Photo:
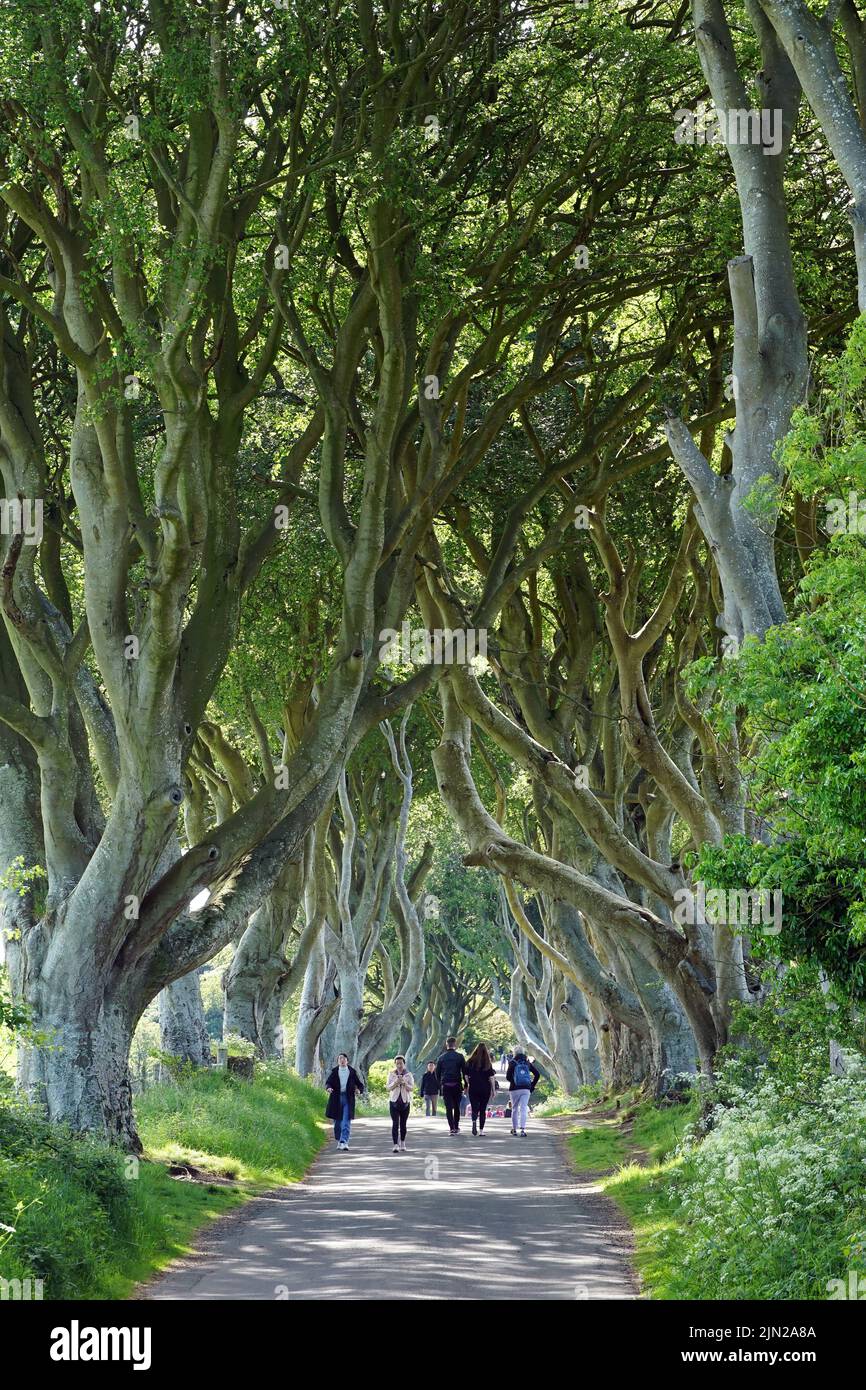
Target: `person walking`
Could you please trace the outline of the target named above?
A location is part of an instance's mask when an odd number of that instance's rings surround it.
[[[466,1064],[464,1055],[457,1050],[457,1039],[450,1036],[446,1041],[446,1049],[437,1061],[436,1073],[444,1103],[451,1136],[459,1134],[460,1102],[465,1087],[466,1075]]]
[[[495,1085],[495,1071],[489,1050],[483,1043],[479,1043],[467,1059],[468,1096],[471,1107],[473,1136],[483,1134],[488,1105],[493,1097]]]
[[[540,1079],[540,1072],[527,1058],[525,1051],[521,1048],[516,1048],[513,1059],[509,1064],[506,1076],[511,1094],[512,1120],[511,1135],[525,1137],[528,1112],[529,1097]]]
[[[328,1099],[325,1116],[334,1122],[334,1136],[340,1150],[347,1151],[349,1147],[350,1127],[355,1114],[355,1096],[364,1092],[364,1085],[354,1067],[349,1064],[348,1056],[342,1052],[325,1083]]]
[[[414,1081],[412,1073],[406,1069],[405,1057],[397,1055],[394,1060],[394,1067],[389,1074],[387,1082],[392,1129],[393,1152],[405,1152],[407,1147],[405,1142]]]
[[[425,1113],[427,1117],[437,1115],[437,1102],[439,1094],[439,1083],[436,1072],[436,1062],[427,1062],[426,1072],[422,1075],[420,1086],[420,1096],[425,1102]]]

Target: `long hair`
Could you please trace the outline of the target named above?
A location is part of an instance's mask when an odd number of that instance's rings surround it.
[[[492,1062],[491,1055],[487,1047],[484,1043],[478,1043],[473,1051],[467,1059],[467,1068],[474,1070],[485,1070],[492,1067]]]

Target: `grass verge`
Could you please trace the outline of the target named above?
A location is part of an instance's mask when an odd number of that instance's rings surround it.
[[[677,1205],[669,1190],[673,1173],[682,1160],[674,1153],[680,1140],[697,1115],[696,1101],[659,1109],[649,1102],[640,1102],[636,1107],[623,1109],[621,1097],[619,1111],[612,1115],[607,1108],[595,1114],[593,1106],[581,1112],[584,1126],[568,1136],[570,1155],[577,1172],[598,1174],[599,1170],[608,1170],[598,1183],[626,1215],[635,1233],[635,1262],[645,1294],[654,1299],[666,1299],[683,1296],[674,1292],[677,1275]]]
[[[45,1299],[117,1299],[127,1296],[134,1286],[190,1250],[197,1232],[212,1220],[264,1190],[296,1181],[303,1175],[324,1140],[322,1093],[280,1067],[258,1068],[254,1082],[242,1081],[220,1071],[192,1073],[172,1085],[154,1087],[138,1100],[136,1111],[146,1157],[137,1163],[102,1144],[75,1137],[7,1094],[0,1095],[0,1280],[7,1280],[6,1296],[15,1296],[13,1280],[42,1279]],[[197,1181],[170,1176],[167,1165],[197,1169]]]

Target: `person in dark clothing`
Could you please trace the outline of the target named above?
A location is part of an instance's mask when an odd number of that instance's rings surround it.
[[[506,1074],[511,1094],[512,1112],[512,1122],[511,1135],[526,1137],[529,1096],[540,1080],[540,1071],[528,1060],[524,1049],[517,1048]]]
[[[425,1102],[425,1116],[437,1115],[437,1103],[440,1087],[436,1072],[436,1064],[432,1061],[427,1064],[426,1072],[422,1075],[419,1091],[421,1097]]]
[[[328,1099],[326,1110],[326,1117],[334,1121],[334,1136],[338,1143],[338,1149],[345,1151],[349,1149],[350,1126],[355,1113],[355,1094],[363,1094],[365,1088],[355,1069],[349,1065],[348,1057],[344,1054],[340,1054],[337,1060],[337,1064],[332,1070],[325,1083]]]
[[[462,1053],[458,1051],[456,1038],[451,1037],[446,1040],[446,1050],[437,1061],[436,1074],[445,1107],[451,1135],[459,1134],[460,1102],[465,1087],[466,1077],[466,1061]]]
[[[488,1105],[494,1094],[495,1078],[495,1071],[490,1053],[484,1043],[479,1043],[475,1048],[467,1060],[468,1093],[472,1116],[472,1136],[483,1134]]]

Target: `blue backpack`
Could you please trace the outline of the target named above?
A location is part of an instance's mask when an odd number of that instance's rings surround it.
[[[530,1088],[532,1083],[532,1075],[528,1062],[523,1057],[515,1062],[513,1077],[515,1088]]]

